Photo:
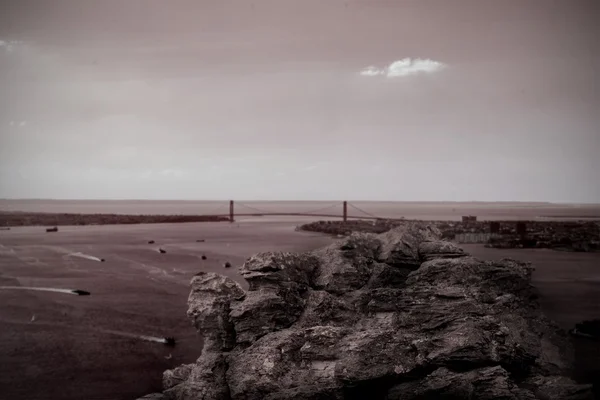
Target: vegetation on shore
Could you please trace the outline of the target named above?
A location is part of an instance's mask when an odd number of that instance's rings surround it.
[[[386,232],[399,225],[402,224],[402,221],[394,220],[385,220],[370,221],[362,220],[334,221],[317,221],[302,225],[298,228],[299,230],[323,233],[333,235],[348,235],[354,232],[359,232],[379,234]]]
[[[81,225],[109,225],[132,224],[173,223],[198,222],[220,222],[229,221],[228,217],[218,216],[192,215],[136,215],[114,214],[87,214],[65,213],[42,213],[20,212],[0,212],[0,226],[58,226]]]

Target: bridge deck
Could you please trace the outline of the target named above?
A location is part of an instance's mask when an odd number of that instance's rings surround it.
[[[260,216],[298,216],[317,217],[321,217],[341,219],[344,218],[338,214],[320,214],[298,213],[285,213],[279,212],[281,213],[235,213],[233,217]],[[348,215],[347,218],[348,219],[378,220],[382,219],[389,220],[403,220],[398,218],[381,218],[366,216],[356,216]],[[214,216],[221,217],[229,217],[229,214],[220,214]]]

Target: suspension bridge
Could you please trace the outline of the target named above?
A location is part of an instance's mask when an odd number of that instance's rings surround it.
[[[399,218],[383,218],[372,214],[346,201],[340,202],[324,207],[316,209],[296,212],[271,211],[258,208],[242,203],[229,200],[229,213],[220,212],[223,208],[223,204],[217,207],[212,213],[202,214],[202,216],[211,217],[221,217],[228,218],[230,222],[234,222],[236,217],[265,216],[302,216],[332,218],[340,218],[344,221],[351,219],[382,220],[382,219],[393,220]],[[334,213],[334,209],[341,207],[341,213]],[[351,215],[347,212],[350,208],[355,214]]]

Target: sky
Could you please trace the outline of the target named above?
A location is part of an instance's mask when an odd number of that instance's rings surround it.
[[[275,200],[536,201],[600,203],[600,2],[593,0],[325,0],[0,0],[0,198],[111,199],[246,199]]]

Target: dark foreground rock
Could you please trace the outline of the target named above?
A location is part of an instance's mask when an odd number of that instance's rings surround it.
[[[441,232],[424,224],[410,223],[383,234],[354,234],[339,243],[307,254],[263,253],[250,258],[240,270],[249,285],[247,293],[230,279],[213,273],[202,273],[193,278],[188,314],[205,339],[203,353],[196,363],[164,372],[164,400],[247,400],[372,399],[376,400],[437,399],[554,399],[558,400],[593,399],[590,385],[579,385],[569,379],[571,358],[566,334],[541,314],[530,281],[532,269],[528,264],[508,259],[497,262],[482,261],[469,256],[452,244],[438,240]]]

